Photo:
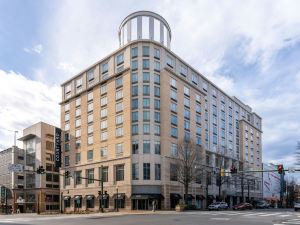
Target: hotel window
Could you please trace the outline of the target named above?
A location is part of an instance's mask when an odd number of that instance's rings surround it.
[[[65,123],[65,131],[68,131],[70,128],[70,124],[69,123]]]
[[[81,153],[76,153],[75,158],[75,164],[79,164],[81,160]]]
[[[132,86],[132,96],[135,97],[133,96],[138,96],[138,86],[136,85],[134,86]]]
[[[143,95],[150,95],[150,86],[148,85],[143,85]]]
[[[150,108],[150,99],[148,98],[143,98],[143,108]]]
[[[65,86],[65,93],[67,98],[70,97],[71,89],[71,84],[69,84]]]
[[[133,141],[132,144],[132,154],[138,154],[139,148],[139,146],[138,141]]]
[[[76,149],[80,148],[81,142],[81,140],[79,139],[75,141],[75,143]]]
[[[89,169],[87,170],[88,184],[94,183],[94,169]]]
[[[103,120],[105,121],[101,121],[100,125],[101,129],[106,129],[107,127],[107,120]]]
[[[154,93],[155,97],[160,97],[160,87],[156,87],[155,85],[154,89]]]
[[[184,86],[184,93],[186,96],[190,96],[190,89],[189,88]]]
[[[156,135],[160,135],[160,125],[154,125],[154,134]]]
[[[102,64],[101,68],[102,66],[102,74],[109,72],[108,71],[108,63],[103,63],[105,64]]]
[[[100,100],[100,103],[101,107],[107,105],[108,99],[106,95],[104,98],[103,96]]]
[[[138,112],[136,111],[134,112],[132,112],[132,122],[137,122],[138,120]]]
[[[160,112],[155,112],[154,115],[154,121],[158,123],[160,123]]]
[[[74,172],[75,178],[75,184],[78,185],[82,183],[82,177],[81,179],[82,175],[82,171],[76,171]]]
[[[116,79],[115,82],[115,88],[119,88],[120,87],[123,85],[123,77],[120,77]]]
[[[117,66],[123,63],[124,61],[124,54],[122,53],[116,56],[116,60]]]
[[[150,73],[148,72],[143,72],[143,82],[146,83],[150,82]]]
[[[93,136],[91,135],[92,136],[88,136],[88,145],[94,144],[93,143]]]
[[[75,131],[75,136],[76,138],[81,136],[81,130],[79,129]]]
[[[171,67],[172,69],[174,66],[174,59],[173,59],[169,56],[167,54],[167,58],[166,61],[167,65]]]
[[[146,154],[150,154],[150,141],[148,140],[144,140],[143,143],[143,153]]]
[[[197,94],[195,95],[196,101],[196,102],[201,103],[201,96]]]
[[[118,165],[115,167],[116,171],[115,169],[116,173],[116,181],[123,181],[124,179],[124,165]]]
[[[68,152],[70,149],[70,144],[69,143],[65,143],[64,148],[65,152]],[[49,149],[49,145],[48,148],[46,146],[46,149],[53,150],[53,145],[52,145],[52,149]],[[50,144],[54,144],[51,142],[50,142]],[[46,144],[47,146],[47,141],[48,142],[47,140]],[[50,145],[50,147],[51,147],[51,146]]]
[[[108,182],[108,167],[100,167],[99,170],[99,178],[103,180],[103,182]]]
[[[70,138],[69,135],[70,137],[69,133],[65,133],[64,138],[66,142],[70,140]]]
[[[149,69],[150,68],[150,64],[149,59],[143,59],[143,69]]]
[[[196,122],[197,124],[201,124],[201,116],[197,114],[196,115]]]
[[[188,98],[184,98],[184,106],[189,107],[190,107],[190,100]]]
[[[143,111],[143,121],[150,121],[150,111]]]
[[[178,132],[177,128],[173,127],[171,127],[171,136],[175,138],[179,137],[178,136]]]
[[[138,68],[138,62],[139,61],[135,60],[131,62],[131,66],[132,70],[137,70]]]
[[[64,108],[65,112],[70,110],[70,104],[68,103],[66,104],[65,104]]]
[[[93,125],[88,125],[88,134],[94,133],[93,132]]]
[[[121,155],[123,152],[123,144],[121,143],[119,143],[115,145],[115,151],[116,155]]]
[[[138,74],[136,73],[132,73],[131,80],[132,83],[137,83],[138,81]]]
[[[196,134],[201,135],[201,127],[200,126],[196,126]]]
[[[177,81],[175,79],[171,78],[170,79],[170,86],[174,88],[178,87],[177,86]]]
[[[138,163],[133,163],[132,166],[132,180],[139,180],[139,170]]]
[[[186,141],[190,141],[190,132],[184,132],[184,140]]]
[[[87,160],[89,161],[93,160],[93,150],[88,150],[87,153]]]
[[[160,71],[160,62],[156,61],[154,61],[154,70],[158,72]]]
[[[171,143],[171,156],[178,156],[178,153],[177,144],[173,143]]]
[[[215,125],[213,125],[213,134],[217,134],[217,126]]]
[[[200,115],[201,111],[201,106],[198,104],[197,103],[195,107],[196,109],[196,113],[199,113]]]
[[[160,49],[154,48],[154,56],[156,59],[160,59]]]
[[[87,73],[87,78],[88,82],[90,82],[94,80],[94,69],[90,69]]]
[[[69,121],[70,117],[70,115],[71,114],[67,113],[65,115],[65,121]]]
[[[117,113],[123,110],[123,102],[118,102],[120,103],[117,103],[115,107],[116,113]]]
[[[123,122],[123,115],[118,115],[117,114],[116,119],[115,123],[116,121],[116,125],[122,124]]]
[[[150,134],[150,124],[143,124],[143,133],[146,134]]]
[[[159,164],[155,164],[155,180],[161,180],[161,165]]]
[[[190,111],[186,109],[184,109],[184,116],[186,119],[190,119]]]
[[[157,110],[161,109],[160,108],[160,100],[158,99],[154,99],[154,108]]]
[[[87,96],[87,100],[89,101],[93,100],[93,92],[91,92],[93,91],[89,92]]]
[[[100,149],[100,153],[101,157],[107,157],[108,151],[107,152],[107,147],[103,147]]]
[[[203,90],[206,91],[208,90],[208,84],[205,82],[203,82]]]
[[[121,89],[122,90],[118,90],[116,93],[116,100],[119,100],[123,98],[123,90]]]
[[[77,127],[81,126],[81,119],[76,119],[75,122],[75,127]]]
[[[172,115],[171,113],[171,124],[177,126],[178,122],[177,117],[176,115]]]
[[[93,114],[89,114],[88,117],[88,123],[94,122],[93,121]]]
[[[88,104],[88,112],[94,111],[93,110],[93,102],[92,102]]]
[[[76,107],[81,105],[81,98],[80,97],[76,99],[75,103]]]
[[[158,74],[154,74],[154,83],[156,84],[160,84],[160,75]]]
[[[132,99],[132,109],[137,109],[138,107],[138,99]]]
[[[123,136],[123,127],[120,127],[116,128],[115,134],[116,132],[116,137],[119,137]]]
[[[108,138],[108,132],[106,131],[102,132],[101,133],[101,141],[106,141]]]
[[[70,165],[69,156],[65,156],[64,159],[64,164],[65,166],[69,166]]]
[[[170,108],[171,111],[176,113],[177,111],[177,104],[176,103],[172,103],[171,101]]]
[[[131,49],[131,58],[134,58],[138,56],[138,47],[135,47]]]
[[[160,155],[161,153],[161,146],[159,141],[155,142],[155,154],[156,154]]]
[[[198,83],[198,75],[197,75],[193,73],[192,76],[192,82],[197,85]]]
[[[76,88],[81,90],[82,84],[82,76],[80,79],[79,77],[76,81]]]
[[[75,112],[75,116],[77,117],[81,115],[81,109],[79,108],[77,108]]]
[[[150,180],[150,163],[143,163],[143,179],[146,180]]]
[[[170,93],[171,100],[172,99],[176,101],[177,101],[177,92],[175,90],[171,90]]]
[[[177,181],[178,180],[177,175],[178,173],[177,169],[177,165],[172,163],[170,165],[170,180],[173,181]]]
[[[217,135],[215,133],[213,136],[213,144],[215,144],[216,146],[217,142]]]
[[[138,135],[138,131],[139,133],[138,128],[138,124],[133,124],[132,127],[132,135]]]
[[[196,136],[196,143],[197,145],[201,145],[202,144],[201,137],[202,136]]]
[[[221,106],[221,110],[224,111],[225,111],[225,104],[222,103]]]
[[[100,94],[102,95],[106,93],[107,93],[107,84],[103,84],[100,88]]]
[[[142,52],[143,50],[143,56],[148,57],[149,55],[149,46],[143,46]]]
[[[180,68],[180,74],[186,77],[187,76],[187,72],[188,70],[186,66],[185,65],[181,65]]]
[[[190,122],[186,120],[184,122],[184,129],[186,130],[190,130]]]
[[[100,114],[102,119],[103,118],[107,116],[107,108],[103,108],[105,109],[101,109]]]

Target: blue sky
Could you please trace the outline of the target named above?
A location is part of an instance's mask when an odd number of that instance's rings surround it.
[[[59,125],[60,83],[118,48],[117,32],[120,23],[128,14],[138,10],[148,10],[158,12],[169,22],[172,32],[171,49],[186,61],[228,93],[236,96],[249,105],[263,118],[263,158],[265,162],[283,163],[293,165],[296,142],[300,140],[300,28],[300,1],[278,1],[274,0],[254,1],[172,1],[168,0],[154,1],[107,1],[89,0],[35,1],[1,0],[0,5],[0,83],[4,88],[0,88],[0,148],[10,146],[13,140],[12,133],[4,129],[21,130],[25,127],[40,120]]]

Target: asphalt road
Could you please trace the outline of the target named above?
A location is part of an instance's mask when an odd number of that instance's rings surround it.
[[[220,224],[225,225],[285,225],[291,225],[300,224],[300,212],[296,212],[289,210],[262,210],[240,211],[231,211],[191,211],[179,213],[173,212],[159,211],[154,213],[148,212],[137,214],[116,213],[104,214],[76,215],[52,215],[39,216],[31,214],[32,215],[16,215],[0,216],[0,225],[78,225],[142,225],[216,225]]]

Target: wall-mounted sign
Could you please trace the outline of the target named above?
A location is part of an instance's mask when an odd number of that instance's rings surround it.
[[[56,168],[60,168],[61,166],[61,129],[57,128],[55,128],[55,166]]]
[[[24,168],[25,167],[21,164],[9,164],[8,166],[8,170],[11,172],[23,172]]]

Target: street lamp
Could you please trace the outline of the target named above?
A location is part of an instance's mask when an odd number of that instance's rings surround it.
[[[63,203],[63,192],[65,191],[61,191],[61,197],[60,206],[61,212],[62,214],[64,210]],[[69,194],[69,190],[67,190],[67,194]]]
[[[119,211],[118,207],[120,207],[118,205],[119,201],[118,190],[118,186],[116,186],[116,193],[117,191],[116,200],[116,211],[118,212]]]

